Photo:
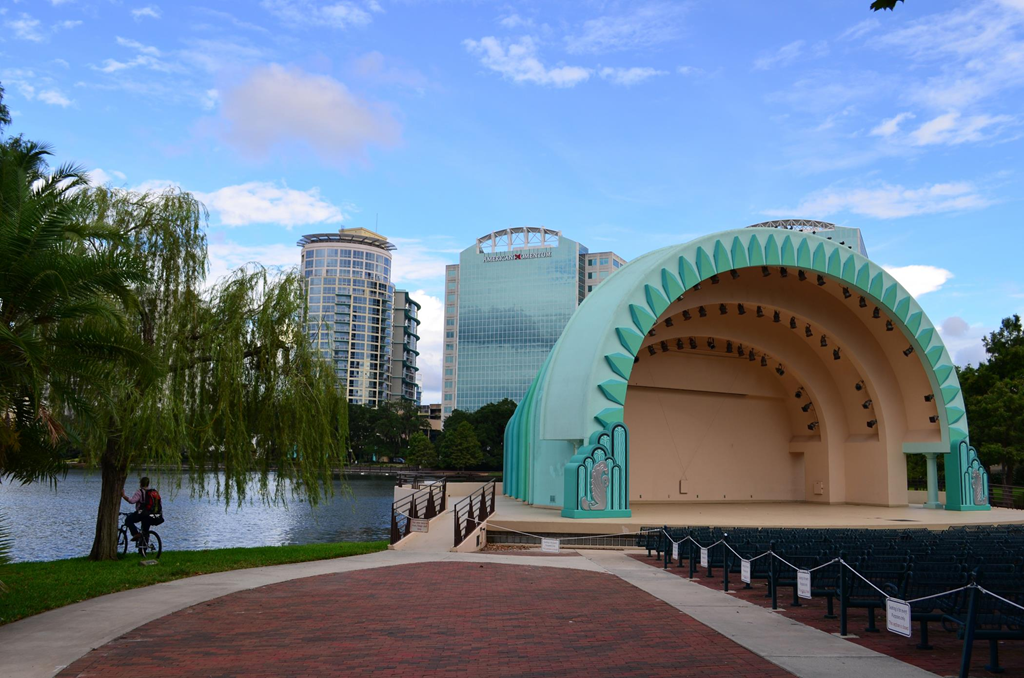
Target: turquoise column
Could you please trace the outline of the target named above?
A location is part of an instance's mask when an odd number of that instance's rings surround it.
[[[944,508],[938,499],[937,462],[937,453],[925,453],[927,472],[927,501],[924,505],[925,508],[936,509],[940,509]]]

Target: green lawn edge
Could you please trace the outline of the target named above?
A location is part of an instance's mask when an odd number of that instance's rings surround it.
[[[328,559],[373,553],[387,548],[387,541],[375,541],[205,550],[199,551],[165,551],[156,566],[140,567],[138,554],[130,554],[117,561],[93,562],[86,558],[18,563],[0,565],[0,578],[7,590],[0,589],[0,626],[29,616],[107,594],[198,575],[257,567]]]

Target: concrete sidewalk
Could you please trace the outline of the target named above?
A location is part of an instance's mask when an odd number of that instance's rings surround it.
[[[671,605],[746,648],[802,678],[868,677],[919,678],[935,675],[790,620],[720,592],[714,591],[636,561],[621,552],[588,550],[576,557],[559,557],[404,550],[390,550],[362,556],[217,573],[116,593],[57,609],[0,627],[0,678],[36,678],[52,676],[82,656],[137,627],[178,610],[236,592],[305,577],[408,564],[434,562],[494,563],[585,570],[610,574]],[[447,537],[450,530],[438,529],[438,533]]]

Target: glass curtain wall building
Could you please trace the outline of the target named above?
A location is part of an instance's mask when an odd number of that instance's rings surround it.
[[[324,357],[334,362],[336,372],[350,403],[375,406],[389,398],[392,347],[394,287],[391,283],[391,264],[394,245],[381,235],[363,228],[350,228],[331,233],[305,235],[297,242],[302,249],[300,266],[308,286],[307,332]]]
[[[442,403],[444,417],[456,409],[471,411],[504,398],[520,401],[570,317],[589,291],[624,262],[613,253],[600,253],[592,267],[588,265],[588,251],[586,247],[562,235],[560,231],[537,227],[521,227],[496,231],[480,238],[460,254],[460,263],[446,268],[445,325]]]

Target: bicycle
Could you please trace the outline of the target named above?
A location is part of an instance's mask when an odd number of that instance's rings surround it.
[[[140,538],[136,545],[140,554],[144,559],[148,554],[154,558],[159,558],[162,552],[162,541],[158,533],[151,529],[147,529],[143,526],[140,526]],[[123,555],[127,554],[129,546],[132,541],[127,525],[123,519],[119,529],[118,548]],[[119,512],[119,515],[126,518],[134,513]]]

